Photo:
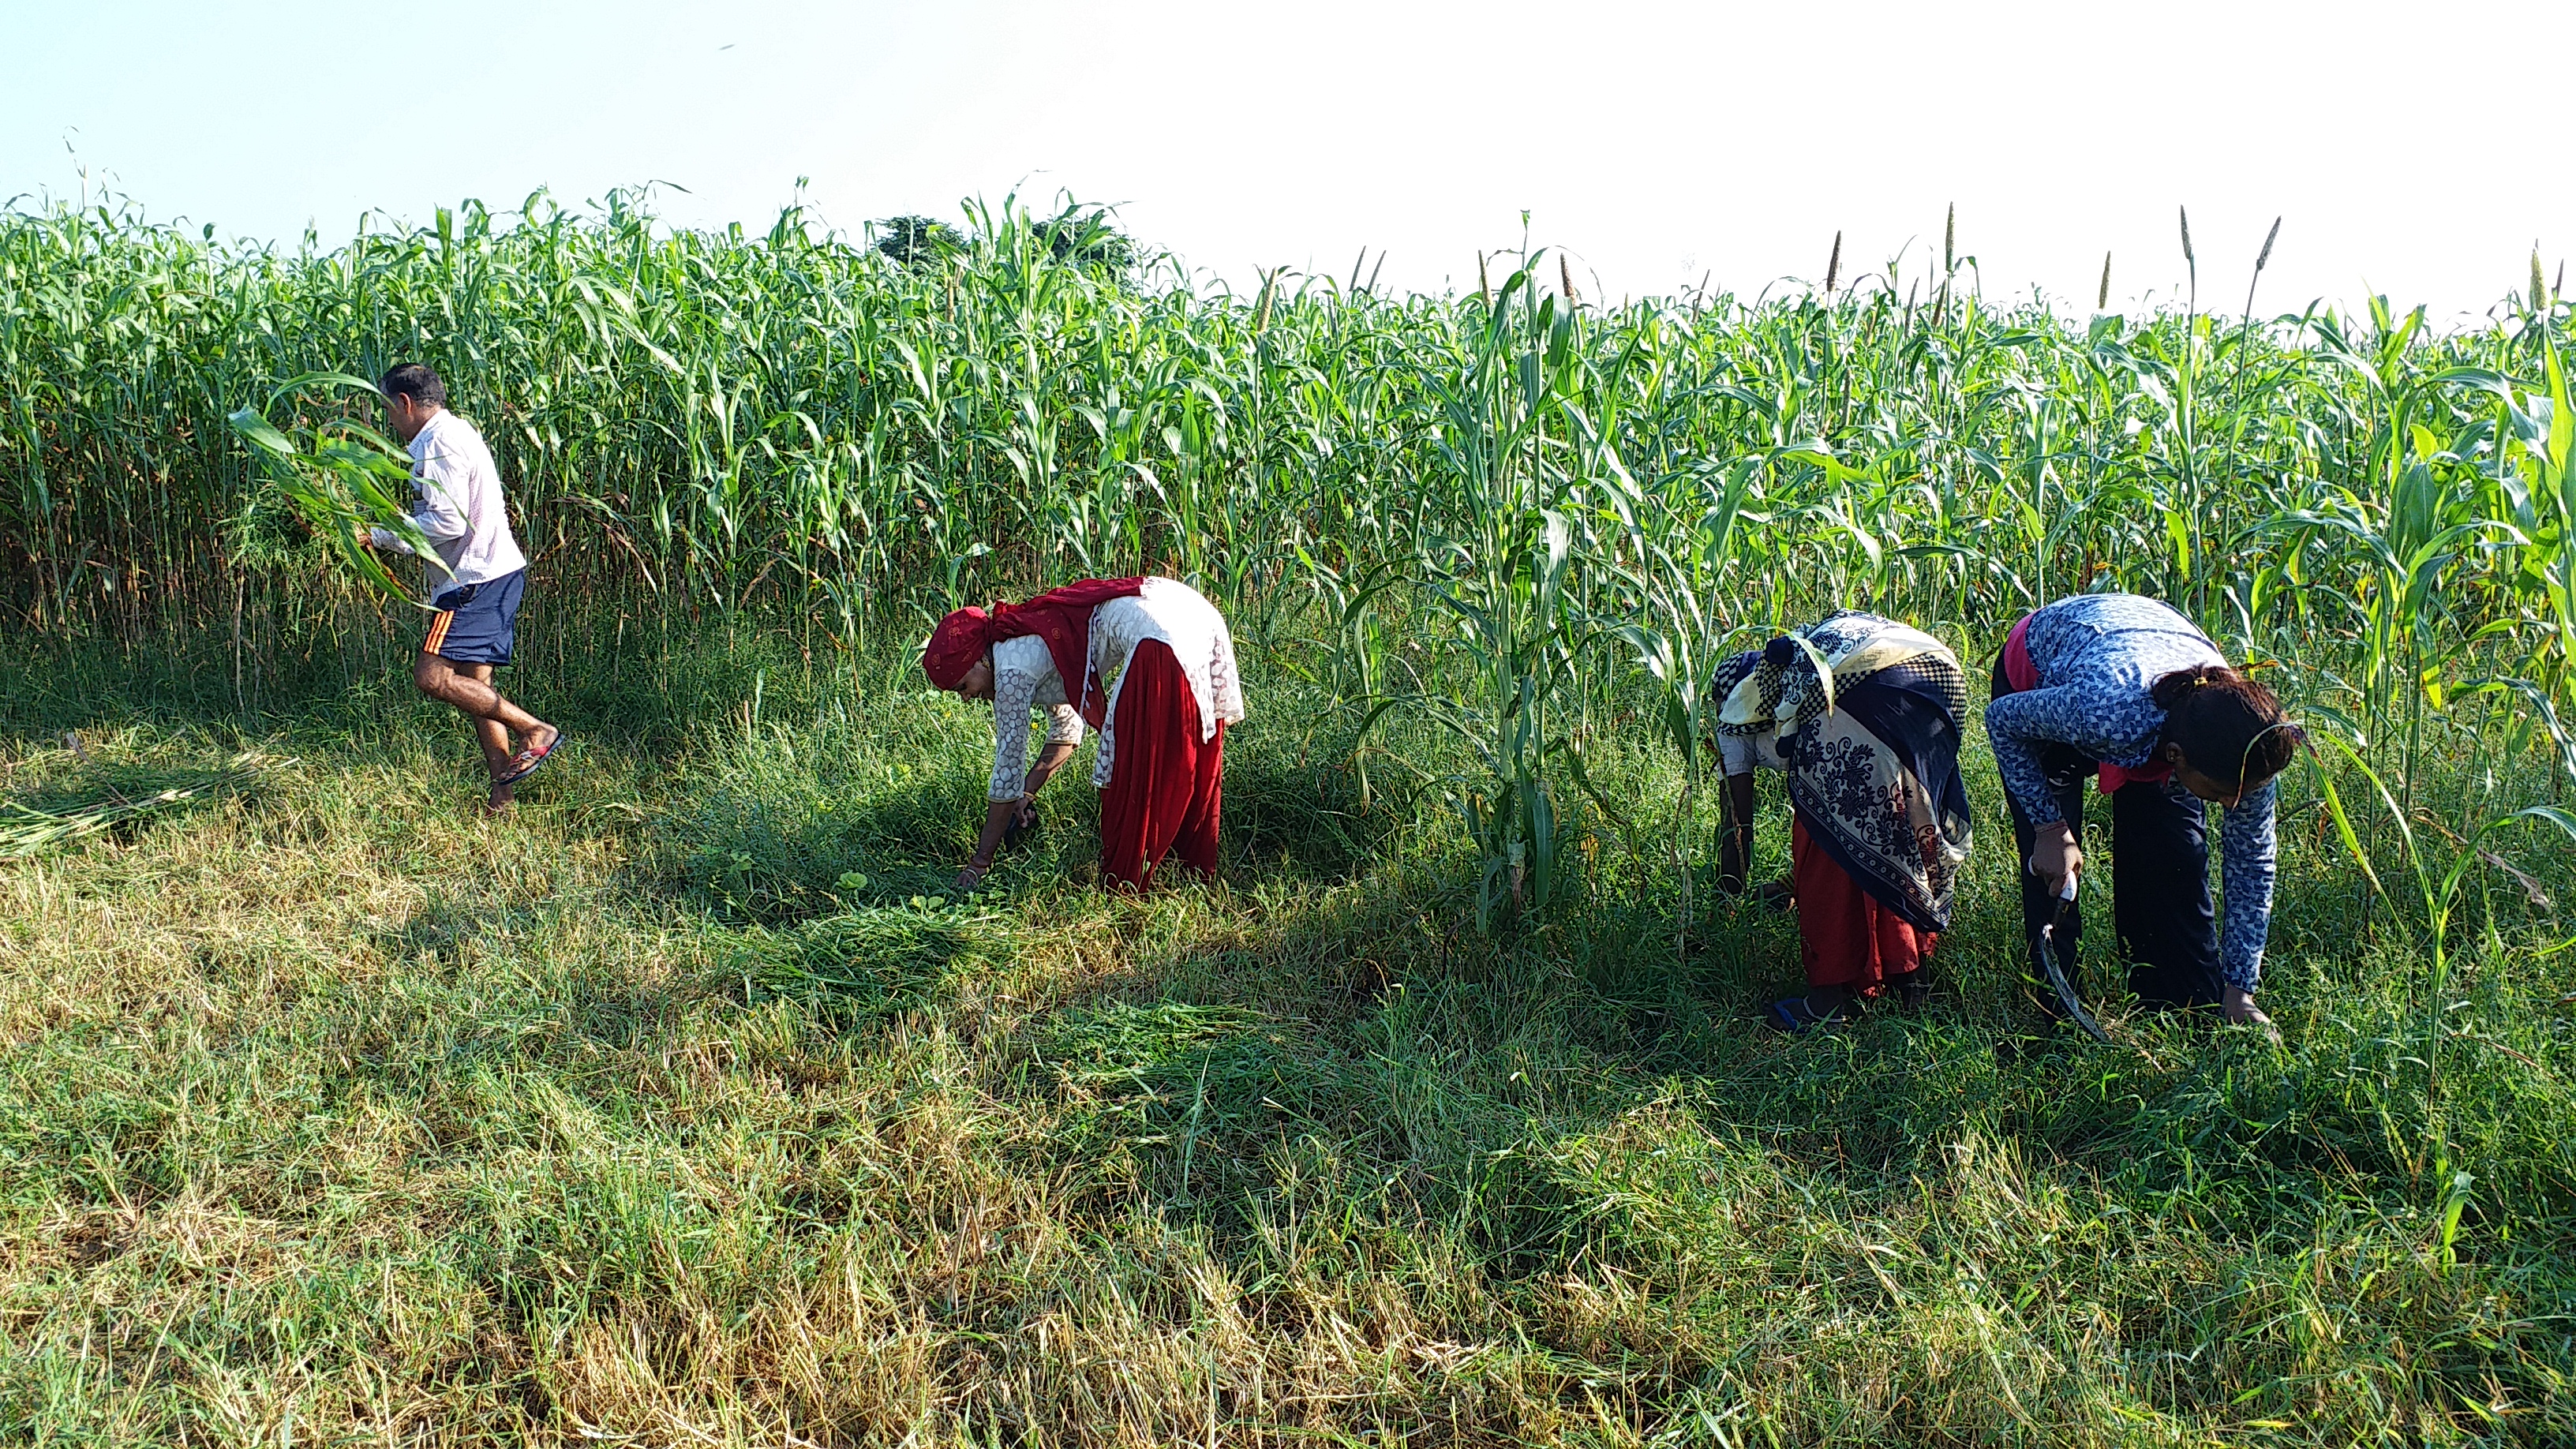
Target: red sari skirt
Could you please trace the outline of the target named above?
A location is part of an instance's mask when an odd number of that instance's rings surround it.
[[[1869,895],[1833,857],[1811,839],[1802,821],[1793,817],[1792,842],[1793,881],[1805,973],[1810,986],[1845,986],[1857,997],[1877,996],[1882,987],[1917,971],[1933,950],[1938,934],[1919,929]]]
[[[1213,875],[1218,861],[1224,723],[1219,721],[1212,736],[1202,740],[1201,715],[1186,676],[1168,644],[1150,638],[1136,645],[1118,688],[1112,773],[1100,799],[1101,875],[1112,886],[1139,890],[1151,885],[1158,865],[1174,849],[1192,869]]]

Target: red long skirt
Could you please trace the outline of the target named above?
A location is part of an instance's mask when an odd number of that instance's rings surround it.
[[[1919,969],[1932,952],[1938,934],[1920,930],[1870,896],[1793,816],[1792,845],[1794,891],[1802,941],[1802,960],[1810,986],[1842,985],[1859,997],[1877,996],[1882,987]]]
[[[1151,886],[1158,864],[1175,848],[1186,865],[1213,875],[1218,862],[1224,723],[1219,721],[1212,737],[1201,740],[1201,715],[1185,674],[1167,644],[1149,639],[1137,644],[1118,690],[1112,775],[1100,798],[1101,874],[1111,885],[1139,890]]]

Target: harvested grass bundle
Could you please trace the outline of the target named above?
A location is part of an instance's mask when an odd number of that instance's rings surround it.
[[[199,775],[138,797],[111,788],[104,798],[59,810],[44,810],[20,802],[0,801],[0,859],[20,858],[108,830],[120,824],[229,789],[241,788],[264,775],[298,764],[298,760],[250,752],[235,756],[222,770]]]

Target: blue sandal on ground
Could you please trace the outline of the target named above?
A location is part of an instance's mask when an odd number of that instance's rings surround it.
[[[1807,996],[1800,995],[1773,1002],[1766,1014],[1767,1023],[1777,1030],[1790,1034],[1804,1034],[1828,1028],[1846,1018],[1842,1006],[1821,1014],[1812,1009]]]

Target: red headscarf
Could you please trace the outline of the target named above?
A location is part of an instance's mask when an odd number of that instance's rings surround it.
[[[933,685],[952,690],[995,643],[1034,634],[1045,642],[1069,697],[1093,728],[1099,728],[1105,717],[1106,699],[1094,702],[1093,678],[1088,665],[1088,633],[1092,612],[1104,602],[1141,594],[1142,577],[1084,580],[1052,589],[1015,606],[996,602],[990,611],[969,606],[949,613],[933,633],[924,651],[921,665]]]

